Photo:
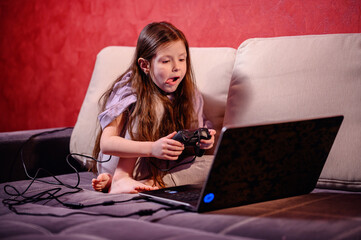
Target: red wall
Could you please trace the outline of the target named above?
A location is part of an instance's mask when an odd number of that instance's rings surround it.
[[[74,125],[91,77],[96,55],[103,48],[110,45],[121,45],[134,46],[139,32],[148,22],[164,20],[172,22],[186,34],[191,46],[210,47],[224,46],[237,48],[242,41],[252,37],[268,37],[290,35],[343,33],[361,32],[361,0],[188,0],[128,0],[0,0],[0,55],[0,91],[1,95],[0,110],[0,132],[7,131],[69,126]]]

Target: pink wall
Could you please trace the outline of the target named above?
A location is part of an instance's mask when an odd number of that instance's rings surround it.
[[[0,55],[0,89],[1,93],[0,112],[0,131],[7,131],[69,126],[74,125],[90,79],[97,53],[103,48],[110,45],[123,45],[134,46],[139,32],[148,22],[164,20],[171,22],[184,31],[192,47],[215,47],[224,46],[237,48],[242,41],[252,37],[268,37],[290,35],[343,33],[361,32],[361,0],[187,0],[183,1],[177,0],[61,0],[0,0]]]

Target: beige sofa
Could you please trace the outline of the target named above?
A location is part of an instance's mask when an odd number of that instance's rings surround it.
[[[335,34],[331,35],[318,35],[287,37],[250,39],[242,43],[238,49],[228,48],[191,48],[191,57],[197,84],[203,95],[205,103],[204,110],[206,115],[213,123],[219,134],[223,125],[236,125],[243,126],[268,122],[274,122],[312,118],[335,115],[344,115],[345,119],[319,180],[318,186],[327,188],[351,190],[361,190],[361,38],[361,34]],[[98,54],[92,78],[77,121],[71,137],[70,148],[71,152],[90,155],[94,144],[97,126],[96,118],[99,111],[97,102],[100,96],[121,73],[126,70],[132,58],[135,47],[107,47]],[[182,184],[185,179],[183,174],[178,183]],[[88,160],[80,159],[86,165]]]
[[[93,175],[90,171],[56,176],[56,178],[41,178],[42,182],[26,180],[0,184],[0,197],[3,203],[0,208],[0,239],[175,239],[179,240],[206,239],[361,239],[361,56],[361,34],[337,34],[329,35],[250,39],[241,44],[238,49],[226,48],[191,48],[191,55],[198,86],[205,100],[205,114],[213,122],[219,134],[222,125],[245,125],[311,118],[333,115],[344,115],[344,121],[323,170],[316,189],[309,194],[214,211],[201,214],[172,209],[162,204],[134,198],[135,194],[109,194],[93,191],[90,184]],[[70,152],[91,155],[96,131],[98,107],[97,102],[101,94],[116,77],[127,68],[134,51],[133,47],[107,47],[98,54],[93,75],[76,124],[73,129],[46,134],[24,150],[24,156],[38,159],[40,149],[45,149],[47,154],[41,158],[45,162],[51,162],[55,169],[61,168],[67,164],[61,157],[56,150],[70,144]],[[32,133],[1,133],[0,139],[17,139],[20,134],[24,139]],[[178,172],[178,185],[192,180],[189,175]],[[196,165],[199,173],[207,174],[208,161]],[[15,197],[16,193],[9,185],[17,189],[19,193],[27,192],[23,195]],[[87,159],[78,158],[82,165],[88,165]],[[44,144],[51,139],[55,141],[50,144]],[[81,209],[69,209],[73,206]]]

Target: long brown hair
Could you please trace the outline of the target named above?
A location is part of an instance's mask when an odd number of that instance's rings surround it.
[[[170,23],[164,22],[156,22],[148,25],[142,30],[139,36],[133,60],[131,65],[126,72],[122,74],[104,94],[101,99],[102,103],[102,111],[104,111],[106,103],[112,91],[115,84],[121,80],[126,73],[132,72],[129,82],[136,94],[137,100],[135,104],[129,111],[127,129],[132,139],[139,141],[155,141],[177,130],[193,128],[197,126],[194,103],[195,84],[191,65],[188,41],[182,32]],[[174,97],[171,101],[162,90],[160,90],[148,75],[143,72],[138,63],[138,59],[142,58],[151,63],[159,47],[181,39],[185,46],[187,54],[186,62],[187,64],[187,70],[185,76],[174,93]],[[158,165],[163,161],[155,158],[142,158],[142,164],[146,164],[152,176],[153,182],[164,188],[163,176],[166,174],[153,165]],[[93,153],[93,157],[97,158],[100,150],[100,142],[101,130],[97,138]],[[160,102],[164,109],[164,114],[160,119],[155,108],[155,101]],[[136,129],[135,133],[131,130]]]

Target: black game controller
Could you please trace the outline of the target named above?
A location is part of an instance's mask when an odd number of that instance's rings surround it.
[[[211,136],[207,128],[198,128],[200,129],[192,130],[184,130],[178,131],[174,137],[172,139],[176,140],[182,143],[186,146],[193,146],[196,154],[196,156],[200,157],[201,156],[205,153],[205,150],[199,148],[200,141],[201,139],[205,139],[207,140],[211,138]]]

